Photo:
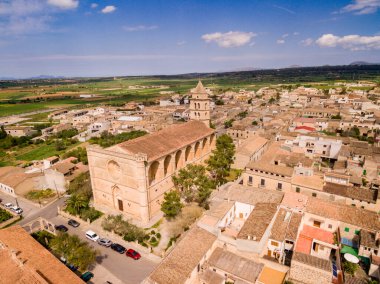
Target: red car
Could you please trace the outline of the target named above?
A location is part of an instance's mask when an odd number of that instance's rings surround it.
[[[133,258],[135,260],[137,260],[141,258],[141,255],[136,251],[132,249],[128,249],[126,253],[127,256]]]

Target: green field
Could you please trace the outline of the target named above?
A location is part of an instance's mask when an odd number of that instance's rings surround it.
[[[206,87],[211,87],[216,95],[229,90],[237,91],[242,88],[249,90],[257,90],[261,87],[282,84],[311,86],[321,89],[327,89],[337,82],[351,82],[359,80],[370,80],[380,84],[380,69],[378,65],[370,65],[368,66],[328,66],[247,71],[239,72],[196,74],[191,74],[167,76],[136,77],[102,78],[57,79],[8,81],[0,81],[0,116],[5,116],[59,107],[68,107],[103,104],[122,104],[132,101],[140,101],[155,100],[160,97],[169,95],[161,95],[159,91],[171,91],[181,94],[187,94],[191,88],[195,87],[200,78]],[[168,87],[164,89],[153,88],[136,90],[127,88],[134,85],[145,86],[153,86],[164,85]],[[78,94],[94,94],[101,96],[96,99],[84,99],[78,98]],[[50,97],[54,95],[60,97]],[[361,88],[369,90],[365,87]]]

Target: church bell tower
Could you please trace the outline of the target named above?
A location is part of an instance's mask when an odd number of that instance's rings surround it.
[[[201,82],[200,80],[192,93],[192,96],[190,100],[190,119],[193,120],[197,120],[201,121],[206,124],[207,127],[210,127],[210,101],[211,101],[206,90]]]

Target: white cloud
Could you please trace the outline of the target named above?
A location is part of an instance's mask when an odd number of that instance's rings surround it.
[[[314,42],[315,41],[311,38],[306,38],[308,39],[301,40],[300,43],[301,44],[304,46],[311,46]]]
[[[9,1],[4,1],[0,2],[0,15],[14,16],[18,16],[34,14],[43,11],[44,7],[44,5],[41,1],[37,0],[7,0]]]
[[[218,32],[209,34],[205,34],[201,37],[206,43],[214,42],[219,46],[224,48],[237,47],[245,45],[249,43],[253,37],[257,36],[257,34],[250,32],[231,31],[226,33],[222,33]]]
[[[114,12],[116,9],[116,7],[112,5],[110,5],[105,7],[100,11],[105,14]]]
[[[125,26],[122,28],[126,31],[130,32],[141,31],[154,30],[158,28],[158,26],[154,25],[150,26],[140,25],[136,26]]]
[[[182,40],[180,41],[178,41],[177,44],[179,46],[185,45],[186,43],[186,41]]]
[[[57,7],[61,9],[73,9],[77,8],[79,4],[79,0],[49,0],[46,2],[50,5]]]
[[[321,47],[335,47],[337,46],[354,51],[363,50],[380,49],[380,36],[369,36],[351,35],[347,35],[342,37],[331,34],[325,34],[315,41]]]
[[[293,32],[293,36],[297,36],[301,34],[298,32]]]
[[[291,14],[296,14],[296,12],[292,10],[282,6],[277,5],[273,5],[273,7],[287,12]]]
[[[342,14],[343,13],[347,12],[351,12],[358,15],[369,14],[376,13],[379,8],[380,10],[380,0],[354,0],[353,3],[346,6],[341,9]]]
[[[283,39],[279,39],[275,42],[278,44],[284,44],[285,42],[285,40]]]
[[[98,4],[96,3],[92,3],[90,7],[93,9],[97,8],[98,6]]]
[[[0,25],[0,34],[7,35],[13,35],[30,34],[49,30],[48,22],[52,19],[48,16],[42,16],[38,17],[13,17],[6,23]]]
[[[289,36],[289,34],[287,33],[284,34],[280,37],[285,38]]]

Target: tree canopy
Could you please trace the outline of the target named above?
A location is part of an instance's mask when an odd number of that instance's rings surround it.
[[[172,190],[170,191],[165,193],[164,196],[164,201],[161,205],[161,209],[165,216],[169,218],[173,218],[177,216],[181,211],[183,205],[181,202],[180,194],[179,194],[178,190]]]

